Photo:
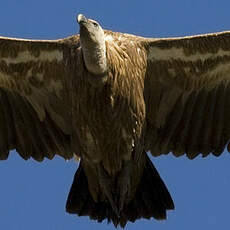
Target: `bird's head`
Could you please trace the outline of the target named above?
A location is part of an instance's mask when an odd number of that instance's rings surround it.
[[[91,19],[87,19],[83,14],[79,14],[77,18],[77,21],[80,27],[80,41],[83,52],[83,55],[86,66],[89,72],[90,72],[94,74],[100,75],[106,72],[106,54],[105,39],[104,32],[102,28],[99,24],[99,23],[94,20]]]
[[[99,23],[94,20],[90,19],[87,19],[83,14],[79,14],[77,18],[78,23],[80,27],[80,34],[81,38],[94,41],[95,43],[100,42],[100,39],[101,41],[103,37],[104,39],[104,32],[102,28],[99,24]]]

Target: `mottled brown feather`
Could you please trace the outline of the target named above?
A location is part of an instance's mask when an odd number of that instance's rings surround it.
[[[221,32],[223,33],[210,34],[178,38],[150,39],[146,39],[143,43],[148,55],[148,59],[147,72],[145,80],[145,89],[147,97],[151,99],[146,101],[147,111],[147,143],[154,143],[149,145],[151,146],[146,145],[147,149],[151,151],[153,155],[160,155],[156,152],[156,148],[161,149],[160,154],[172,152],[176,156],[182,156],[185,152],[188,158],[192,159],[201,153],[203,157],[211,153],[218,156],[223,152],[224,148],[229,141],[229,119],[227,119],[229,112],[229,93],[230,71],[230,32]],[[175,92],[170,96],[174,99],[156,101],[154,97],[154,92],[157,92],[159,87],[163,89],[162,94],[162,98],[168,98],[169,92]],[[155,135],[151,137],[152,133],[158,133],[157,142]]]
[[[71,137],[72,133],[71,122],[72,111],[71,100],[71,84],[74,74],[71,70],[73,69],[72,64],[73,54],[79,46],[79,36],[73,36],[65,39],[53,41],[38,41],[19,39],[15,39],[0,37],[0,93],[1,97],[0,122],[1,127],[0,132],[1,139],[0,150],[0,158],[3,159],[7,158],[9,150],[16,149],[21,156],[25,159],[32,157],[36,160],[41,161],[45,157],[52,159],[56,153],[66,159],[72,158],[73,154],[71,147]]]

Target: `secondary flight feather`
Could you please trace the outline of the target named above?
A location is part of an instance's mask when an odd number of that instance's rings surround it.
[[[103,30],[99,23],[80,14],[77,19],[80,27],[80,34],[57,40],[31,40],[0,37],[0,159],[7,159],[10,150],[15,149],[25,160],[31,157],[41,162],[45,157],[52,159],[56,154],[66,159],[76,156],[81,159],[79,167],[75,175],[66,206],[67,212],[87,216],[100,222],[106,219],[115,225],[124,227],[128,221],[144,218],[166,219],[166,210],[174,209],[174,203],[164,183],[146,153],[150,151],[154,157],[171,152],[177,157],[186,154],[191,160],[199,154],[205,157],[211,153],[219,157],[225,147],[229,149],[230,125],[228,118],[230,114],[230,88],[229,84],[230,64],[230,32],[226,32],[186,37],[170,38],[146,38],[133,35]]]

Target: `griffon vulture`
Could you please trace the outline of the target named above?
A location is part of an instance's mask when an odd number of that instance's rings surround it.
[[[67,212],[87,216],[100,222],[106,219],[114,224],[124,227],[127,221],[134,221],[139,218],[165,219],[167,210],[174,209],[174,203],[164,183],[146,153],[149,151],[154,156],[171,153],[177,157],[186,154],[191,160],[200,154],[204,157],[210,154],[219,156],[227,145],[229,151],[230,125],[230,32],[226,32],[186,37],[153,39],[104,30],[99,23],[80,14],[77,19],[80,26],[80,34],[58,40],[29,40],[0,37],[0,159],[7,159],[10,150],[16,149],[23,159],[31,158],[41,162],[45,157],[52,159],[56,154],[66,159],[76,156],[81,159],[79,167],[75,175],[66,206]]]

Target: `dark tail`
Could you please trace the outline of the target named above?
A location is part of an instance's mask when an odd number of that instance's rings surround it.
[[[164,183],[160,177],[157,171],[149,158],[146,153],[146,163],[141,180],[134,199],[127,205],[123,209],[119,217],[115,214],[111,207],[109,202],[100,202],[96,203],[93,199],[89,192],[87,179],[83,169],[80,162],[79,167],[75,175],[71,189],[67,199],[66,212],[78,214],[80,216],[88,216],[92,219],[101,222],[105,219],[107,219],[108,223],[112,221],[116,228],[119,225],[123,227],[126,225],[127,221],[133,222],[137,219],[141,218],[145,218],[149,219],[152,217],[159,220],[166,219],[166,210],[174,209],[173,201]]]

